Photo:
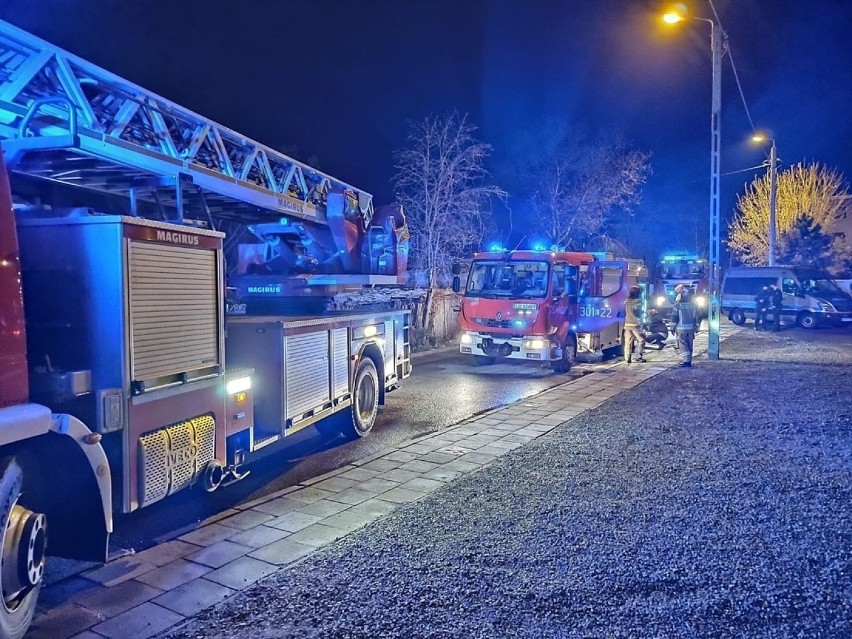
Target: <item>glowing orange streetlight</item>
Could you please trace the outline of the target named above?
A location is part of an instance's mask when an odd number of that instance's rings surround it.
[[[678,3],[671,6],[667,12],[662,15],[662,19],[664,23],[672,25],[686,20],[687,16],[687,7],[683,4]]]

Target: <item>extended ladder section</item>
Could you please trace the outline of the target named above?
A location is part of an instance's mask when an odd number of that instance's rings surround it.
[[[371,195],[192,112],[0,20],[0,137],[12,172],[128,198],[131,215],[145,204],[175,210],[175,221],[184,222],[184,198],[198,195],[211,216],[245,224],[288,218],[327,226],[327,197],[330,192],[344,193],[346,218],[366,230],[371,224],[374,209]]]

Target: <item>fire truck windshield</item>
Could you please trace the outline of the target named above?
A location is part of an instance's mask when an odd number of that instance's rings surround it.
[[[482,260],[472,262],[466,289],[466,295],[471,296],[502,298],[542,298],[547,295],[549,271],[549,264],[544,261],[520,261]]]
[[[704,277],[705,273],[705,262],[698,260],[680,260],[676,261],[666,260],[659,264],[658,269],[659,277],[663,279],[698,279]]]

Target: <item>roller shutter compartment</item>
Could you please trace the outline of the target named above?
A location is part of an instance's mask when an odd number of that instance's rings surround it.
[[[131,338],[131,376],[134,381],[151,380],[216,367],[221,363],[219,328],[217,253],[213,251],[132,241],[129,250],[129,310]]]
[[[329,331],[325,330],[312,333],[286,336],[286,345],[285,362],[287,391],[286,418],[297,421],[306,413],[329,405],[331,398],[329,355]]]

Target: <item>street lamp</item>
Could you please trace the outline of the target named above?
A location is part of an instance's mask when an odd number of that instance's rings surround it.
[[[671,25],[690,19],[709,23],[711,28],[712,85],[711,112],[711,158],[710,203],[709,254],[708,358],[712,360],[719,359],[720,295],[720,150],[721,143],[720,122],[721,98],[721,64],[727,35],[719,23],[711,19],[686,16],[684,5],[678,4],[661,17],[664,23]]]
[[[770,187],[769,202],[769,224],[767,266],[774,266],[775,261],[776,243],[776,213],[777,191],[777,152],[775,138],[769,138],[762,134],[755,134],[752,138],[753,142],[758,143],[771,142],[769,164]]]

